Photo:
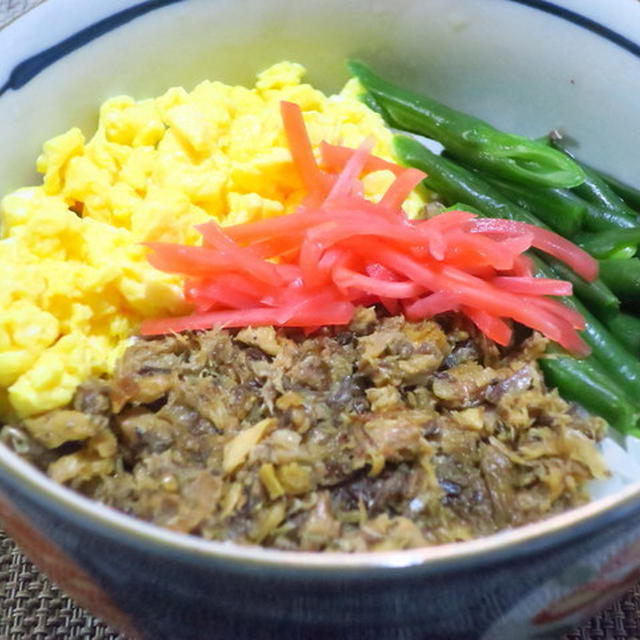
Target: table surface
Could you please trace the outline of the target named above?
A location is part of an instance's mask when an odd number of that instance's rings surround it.
[[[98,640],[125,640],[123,637],[78,607],[29,562],[10,539],[0,529],[0,640]],[[564,640],[640,640],[640,583],[622,599],[582,627],[564,636]],[[25,11],[45,0],[0,0],[0,27],[19,16]]]

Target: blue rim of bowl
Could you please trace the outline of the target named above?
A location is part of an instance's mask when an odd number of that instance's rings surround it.
[[[20,89],[36,76],[57,61],[95,39],[148,13],[167,6],[184,2],[186,0],[146,0],[100,20],[78,31],[52,46],[22,61],[12,69],[6,82],[0,89],[0,98],[6,91]],[[611,29],[588,17],[545,0],[505,0],[542,11],[574,24],[608,40],[619,47],[640,58],[640,45]]]
[[[507,560],[594,533],[600,526],[600,516],[605,516],[609,527],[639,510],[640,481],[635,482],[614,495],[605,497],[546,520],[471,541],[400,551],[355,553],[325,552],[319,553],[291,552],[217,542],[167,530],[116,511],[55,483],[44,474],[0,444],[0,459],[5,451],[12,461],[8,468],[0,467],[0,478],[12,494],[19,495],[27,485],[34,491],[29,496],[46,509],[59,508],[82,528],[93,527],[110,536],[116,532],[130,544],[148,549],[150,543],[169,551],[193,554],[196,559],[203,556],[251,569],[257,565],[270,569],[316,571],[321,575],[328,570],[339,569],[357,576],[379,570],[400,569],[404,571],[414,569],[450,570],[453,565],[478,566]],[[146,0],[100,20],[16,65],[0,90],[0,97],[10,89],[17,90],[54,63],[93,40],[150,12],[186,0]],[[547,13],[585,29],[640,58],[640,45],[592,19],[546,0],[505,0]]]

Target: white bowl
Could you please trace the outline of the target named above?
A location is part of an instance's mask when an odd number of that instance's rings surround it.
[[[109,96],[124,93],[140,98],[159,94],[172,85],[192,87],[204,78],[250,84],[256,72],[283,58],[302,62],[319,88],[337,90],[346,79],[345,57],[355,55],[370,61],[408,86],[422,88],[448,104],[478,115],[502,128],[537,137],[557,127],[576,139],[578,156],[628,182],[640,182],[638,109],[640,90],[640,4],[635,0],[616,0],[615,5],[597,0],[566,0],[554,3],[538,0],[335,0],[291,2],[287,0],[171,0],[136,3],[125,0],[49,0],[0,31],[0,135],[0,193],[38,181],[33,164],[43,141],[77,124],[90,135],[99,105]],[[117,626],[148,638],[200,638],[212,633],[245,637],[304,637],[347,634],[354,637],[423,637],[426,629],[432,638],[519,638],[566,628],[620,594],[639,575],[640,483],[551,520],[472,542],[403,552],[343,555],[277,552],[209,542],[166,531],[119,514],[56,485],[0,445],[0,511],[7,530],[73,597]]]

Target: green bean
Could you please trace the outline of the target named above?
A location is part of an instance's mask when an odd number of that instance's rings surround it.
[[[640,317],[634,316],[624,312],[620,312],[606,321],[607,327],[630,352],[638,358],[640,358]]]
[[[636,305],[640,304],[640,259],[636,258],[620,259],[600,260],[600,275],[603,280],[620,299],[621,301],[630,305]]]
[[[564,304],[579,312],[585,320],[586,326],[585,330],[580,333],[583,338],[592,349],[592,356],[598,360],[603,370],[627,396],[630,402],[640,406],[640,398],[638,392],[640,388],[640,361],[631,354],[624,346],[584,305],[576,296],[568,296],[563,298]],[[532,256],[539,275],[547,278],[560,277],[559,272],[536,256]]]
[[[515,203],[532,212],[561,235],[572,236],[582,225],[592,232],[637,228],[639,224],[625,214],[611,210],[600,204],[584,200],[570,189],[553,189],[530,185],[526,186],[498,179],[471,167],[446,151],[442,154],[464,167],[476,172],[485,180],[494,186]]]
[[[584,227],[588,230],[593,232],[608,231],[606,230],[634,229],[640,226],[640,221],[632,219],[627,215],[618,211],[612,210],[599,203],[589,202],[585,201]]]
[[[573,270],[563,263],[547,254],[540,254],[541,258],[555,271],[557,276],[572,283],[574,295],[584,303],[598,318],[605,319],[609,318],[618,313],[620,308],[620,302],[618,298],[604,282],[599,278],[591,282],[588,282],[576,274]]]
[[[398,87],[382,79],[361,62],[349,61],[348,66],[349,70],[382,107],[390,119],[390,124],[398,128],[435,139],[451,152],[471,163],[496,175],[519,182],[554,187],[575,187],[585,179],[581,168],[567,156],[547,145],[520,136],[499,131],[486,122],[448,107],[432,99]]]
[[[640,190],[639,190],[608,175],[602,172],[598,171],[598,175],[608,184],[610,188],[632,208],[637,212],[640,208]]]
[[[611,211],[614,211],[627,216],[636,223],[638,220],[638,216],[609,186],[596,172],[583,166],[583,168],[586,178],[584,182],[575,188],[576,193],[585,199],[595,203],[599,203]]]
[[[618,375],[614,378],[611,374],[612,361],[618,356],[626,374],[630,368],[631,376],[635,373],[640,376],[640,368],[628,363],[631,357],[616,340],[584,307],[574,296],[563,298],[565,304],[583,314],[588,328],[581,334],[592,349],[592,353],[587,359],[578,360],[567,356],[557,356],[553,359],[545,357],[539,360],[547,383],[557,387],[562,396],[579,403],[586,409],[604,418],[615,427],[624,432],[631,432],[638,424],[638,412],[637,391],[633,393],[633,385]],[[538,276],[552,278],[560,275],[537,256],[532,256]],[[615,355],[611,358],[606,355],[610,347]],[[551,348],[547,350],[551,353],[558,350]]]
[[[539,358],[539,363],[548,385],[556,387],[564,398],[578,403],[591,413],[601,416],[611,425],[622,433],[640,436],[640,431],[638,427],[639,411],[627,399],[624,394],[599,368],[594,358],[578,360],[568,355],[552,355]]]
[[[372,94],[366,91],[359,95],[360,101],[364,104],[371,110],[377,113],[382,116],[386,120],[390,119],[388,115]]]
[[[591,347],[593,356],[599,361],[608,375],[625,393],[634,404],[640,404],[640,396],[638,392],[640,388],[640,360],[634,357],[614,335],[575,297],[565,298],[566,304],[581,313],[586,323],[586,327],[581,336]]]
[[[481,174],[486,181],[504,194],[515,203],[533,213],[555,231],[566,237],[571,237],[581,229],[587,206],[583,201],[569,190],[547,188],[527,187],[521,184],[512,183],[489,176],[485,174]]]
[[[640,228],[625,230],[609,230],[597,233],[583,232],[571,237],[573,241],[594,257],[600,259],[605,259],[615,257],[621,257],[628,258],[634,255],[640,242]]]
[[[464,202],[481,211],[486,215],[524,222],[547,228],[542,222],[531,213],[515,204],[497,190],[486,183],[483,179],[446,158],[433,153],[414,139],[404,136],[396,135],[393,139],[394,150],[401,163],[423,170],[428,175],[424,182],[428,188],[436,192],[444,199],[445,203]]]
[[[580,165],[583,171],[585,178],[583,182],[575,187],[574,191],[584,199],[595,204],[599,204],[607,210],[620,216],[626,217],[636,225],[640,218],[639,214],[629,207],[623,199],[612,189],[604,178],[595,170],[578,161],[572,153],[563,147],[559,139],[554,136],[548,136],[549,143],[555,148],[562,151],[568,157]]]
[[[475,214],[481,217],[487,217],[483,212],[469,204],[461,202],[457,202],[452,205],[448,206],[442,210],[442,212],[455,211],[460,211],[460,210]]]
[[[421,169],[427,173],[425,184],[440,195],[446,203],[463,202],[482,212],[485,216],[505,218],[528,223],[547,228],[545,224],[529,212],[513,203],[476,174],[459,166],[451,160],[435,154],[413,139],[396,135],[392,141],[396,155],[401,163]],[[618,311],[619,305],[618,300],[599,279],[589,284],[567,267],[550,256],[544,257],[561,271],[564,277],[572,282],[575,291],[593,308],[597,310],[599,316],[606,317]]]

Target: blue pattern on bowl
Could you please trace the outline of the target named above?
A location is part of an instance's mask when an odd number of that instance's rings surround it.
[[[480,555],[472,561],[439,566],[434,563],[403,567],[374,567],[325,570],[317,567],[265,565],[173,549],[152,538],[134,538],[79,514],[72,514],[48,500],[28,492],[0,469],[0,490],[40,534],[44,534],[96,581],[91,593],[103,590],[120,611],[115,621],[112,608],[105,609],[103,596],[83,604],[113,623],[129,619],[140,637],[150,640],[197,640],[208,637],[266,640],[276,638],[332,638],[380,639],[407,638],[504,640],[554,636],[596,610],[586,605],[572,615],[536,625],[530,620],[553,604],[557,594],[544,585],[559,583],[568,594],[585,582],[585,561],[597,564],[616,554],[631,540],[640,541],[640,504],[627,505],[607,514],[605,523],[593,523],[569,539],[548,547],[530,548],[526,554],[494,561]],[[529,607],[528,620],[510,620],[509,612],[534,591],[538,600]],[[605,579],[598,594],[614,599],[618,594]],[[45,552],[25,545],[36,564]],[[637,555],[626,571],[637,576],[640,560]],[[525,622],[531,630],[523,635]],[[593,600],[600,606],[604,604],[594,596]]]

